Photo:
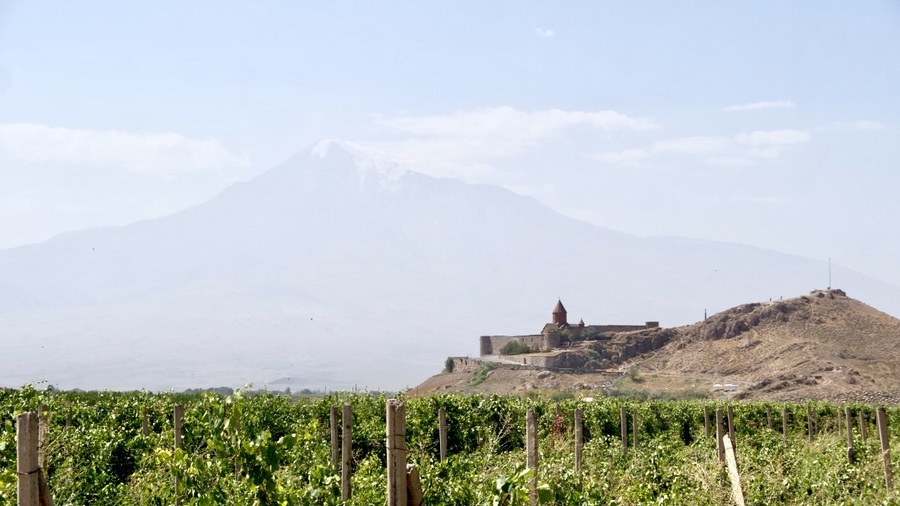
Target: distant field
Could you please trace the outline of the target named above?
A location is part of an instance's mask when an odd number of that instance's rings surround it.
[[[331,459],[330,407],[352,406],[351,505],[386,504],[385,396],[343,393],[297,400],[271,394],[245,395],[49,392],[25,388],[0,392],[0,505],[16,505],[16,414],[46,405],[49,424],[46,471],[55,503],[77,505],[174,504],[176,477],[181,504],[242,504],[339,505],[342,480]],[[545,504],[731,504],[731,485],[724,466],[718,462],[715,437],[706,436],[704,406],[711,414],[724,405],[698,401],[644,402],[602,397],[593,402],[493,396],[437,395],[405,399],[408,460],[418,468],[427,505],[520,504],[530,476],[524,470],[525,411],[531,407],[537,416],[540,454],[537,473]],[[838,432],[838,406],[826,404],[733,403],[737,463],[747,504],[896,504],[900,495],[886,492],[873,406],[850,404],[857,462],[847,462],[846,435]],[[583,412],[584,449],[582,474],[576,474],[573,423],[576,408]],[[446,409],[448,425],[448,459],[439,461],[438,409]],[[184,405],[183,448],[174,451],[173,407]],[[629,448],[623,456],[620,421],[622,407],[628,415]],[[900,408],[890,407],[886,414],[895,425],[891,443],[897,449]],[[813,414],[816,436],[807,441],[807,409]],[[788,421],[787,443],[782,440],[782,408]],[[859,421],[867,426],[868,439],[860,438]],[[633,447],[634,415],[637,419],[637,448]],[[147,435],[142,433],[145,416]]]

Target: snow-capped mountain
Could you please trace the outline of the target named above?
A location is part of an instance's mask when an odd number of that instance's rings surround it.
[[[429,177],[368,154],[347,142],[324,141],[253,180],[231,186],[212,200],[172,215],[129,225],[64,234],[44,243],[0,251],[0,385],[13,386],[45,379],[64,388],[183,388],[254,383],[257,387],[280,378],[293,378],[281,384],[314,388],[404,388],[439,370],[446,355],[476,354],[478,335],[538,332],[559,296],[574,317],[590,323],[640,323],[656,319],[666,326],[693,322],[714,311],[748,301],[796,295],[828,284],[826,263],[746,246],[680,238],[639,238],[564,217],[535,200],[497,187]],[[850,295],[895,315],[900,313],[900,288],[836,267],[833,279]]]

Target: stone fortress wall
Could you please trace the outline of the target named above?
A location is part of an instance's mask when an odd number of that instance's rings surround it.
[[[483,361],[477,358],[463,357],[448,357],[447,361],[445,364],[445,371],[460,372],[476,372],[484,363]]]
[[[548,352],[559,346],[560,342],[560,334],[553,332],[542,334],[510,336],[480,336],[480,356],[493,355],[499,354],[503,346],[513,341],[517,341],[529,347],[533,353]],[[643,325],[591,325],[587,327],[570,327],[570,331],[577,335],[583,329],[588,328],[595,332],[624,332],[639,331],[659,327],[658,322],[647,322]]]
[[[517,341],[529,347],[532,352],[541,352],[544,348],[544,340],[545,336],[540,333],[535,335],[507,336],[480,336],[480,356],[492,355],[499,354],[499,350],[510,342]]]

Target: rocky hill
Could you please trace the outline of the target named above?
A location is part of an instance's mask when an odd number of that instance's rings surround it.
[[[900,386],[900,320],[849,297],[841,290],[816,290],[807,295],[789,299],[745,304],[714,314],[695,324],[679,327],[617,334],[604,341],[587,341],[560,352],[569,356],[564,363],[577,366],[578,372],[558,370],[545,371],[509,364],[472,365],[465,370],[435,376],[419,387],[420,393],[437,389],[505,393],[527,390],[581,390],[583,395],[618,393],[621,389],[641,391],[649,395],[707,395],[715,397],[793,400],[812,398],[829,399],[896,401]],[[599,360],[609,369],[588,371]],[[480,372],[483,378],[471,379]]]
[[[746,385],[745,396],[772,398],[827,397],[862,391],[900,391],[900,320],[846,296],[841,290],[815,291],[808,295],[787,300],[742,305],[714,315],[704,321],[678,329],[678,336],[666,347],[631,362],[643,371],[671,374],[698,374]]]

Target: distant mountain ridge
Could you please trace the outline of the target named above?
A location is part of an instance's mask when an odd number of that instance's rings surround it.
[[[658,320],[665,326],[696,322],[707,308],[711,313],[740,302],[805,292],[825,278],[825,263],[745,246],[679,238],[639,238],[564,217],[535,200],[497,187],[429,177],[381,160],[362,159],[350,144],[325,141],[253,180],[231,186],[210,201],[158,219],[61,235],[43,243],[0,251],[0,355],[7,357],[0,384],[12,386],[44,378],[62,387],[159,389],[254,384],[261,386],[282,377],[296,378],[294,386],[316,388],[404,388],[427,376],[447,355],[477,354],[477,335],[498,333],[524,333],[543,323],[547,306],[563,295],[574,317],[592,323]],[[895,314],[900,314],[900,289],[836,266],[834,275],[848,291]]]

